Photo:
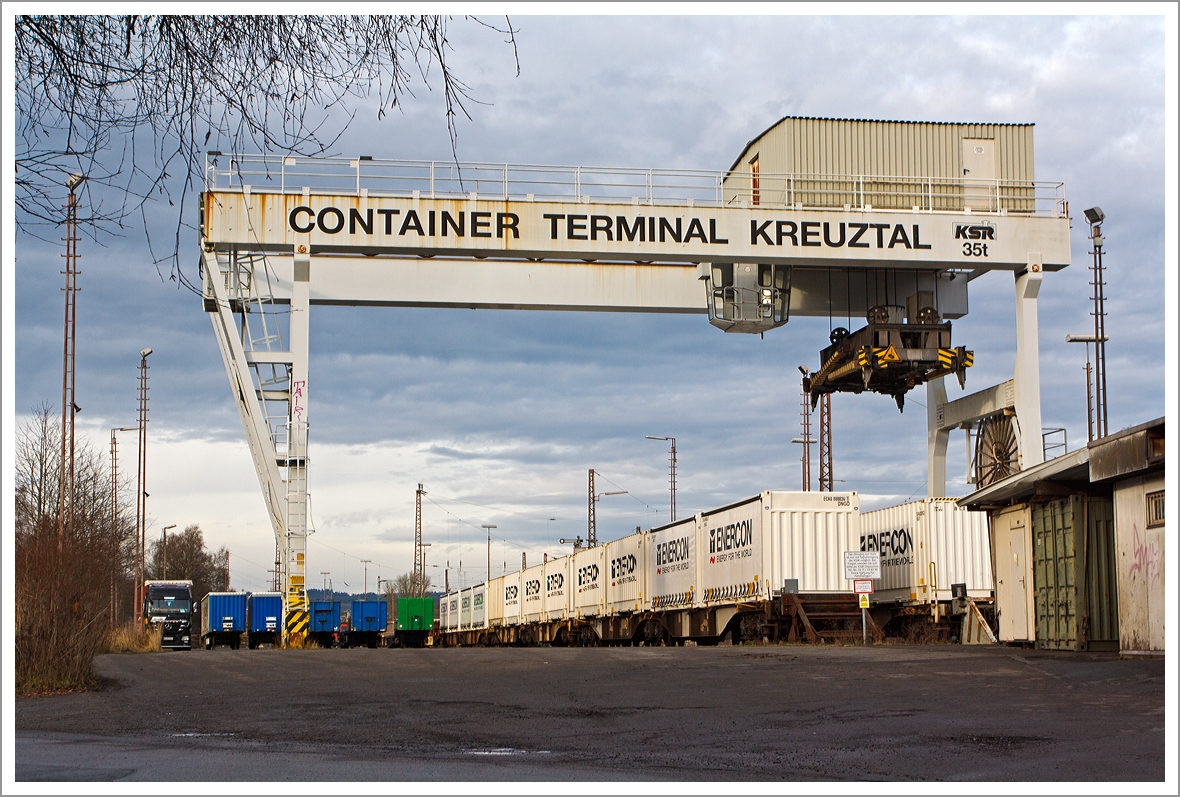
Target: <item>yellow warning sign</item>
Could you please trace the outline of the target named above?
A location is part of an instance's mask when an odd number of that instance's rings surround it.
[[[869,608],[869,596],[866,594],[859,594],[859,602],[860,608]]]
[[[892,342],[881,355],[880,353],[878,360],[882,363],[896,363],[901,361],[901,360]]]

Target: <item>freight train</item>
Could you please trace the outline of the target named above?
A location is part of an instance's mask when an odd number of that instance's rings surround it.
[[[861,613],[851,580],[844,579],[843,551],[881,551],[883,572],[866,621],[875,639],[915,617],[938,623],[967,600],[989,602],[995,600],[985,514],[961,509],[950,499],[929,499],[862,515],[858,493],[766,491],[751,498],[539,564],[441,597],[439,642],[444,645],[555,644],[561,645],[716,644],[722,641],[795,640],[862,636]]]

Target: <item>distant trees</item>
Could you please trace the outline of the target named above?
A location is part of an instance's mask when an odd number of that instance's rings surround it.
[[[117,617],[130,615],[134,553],[134,521],[125,511],[113,514],[113,490],[105,458],[83,442],[76,447],[74,494],[65,496],[66,513],[59,538],[59,510],[61,429],[55,413],[45,404],[18,431],[15,449],[15,665],[17,692],[80,687],[92,682],[92,657],[101,650]]]
[[[389,607],[389,615],[391,622],[396,622],[397,598],[402,597],[411,597],[426,593],[432,584],[429,576],[424,576],[420,589],[412,573],[404,573],[391,580],[385,582],[384,594]]]

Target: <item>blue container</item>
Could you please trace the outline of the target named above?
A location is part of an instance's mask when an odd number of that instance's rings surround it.
[[[249,596],[248,603],[248,617],[249,625],[248,629],[250,633],[282,632],[283,623],[282,600],[282,593],[272,592],[265,593],[254,593]]]
[[[309,629],[309,633],[335,633],[339,631],[341,614],[341,602],[315,601],[312,603]]]
[[[201,621],[203,634],[216,633],[241,633],[246,630],[247,608],[247,593],[212,592],[207,594],[202,602],[202,614]]]
[[[351,606],[351,631],[360,632],[380,632],[386,630],[388,613],[388,603],[383,600],[370,601],[360,600],[353,600]]]

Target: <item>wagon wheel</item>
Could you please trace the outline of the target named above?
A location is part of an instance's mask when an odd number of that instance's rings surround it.
[[[987,486],[1003,479],[1020,470],[1018,441],[1014,416],[994,415],[981,421],[978,429],[975,454],[975,485],[977,489]]]

